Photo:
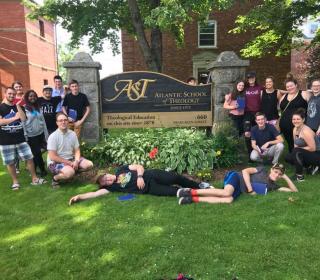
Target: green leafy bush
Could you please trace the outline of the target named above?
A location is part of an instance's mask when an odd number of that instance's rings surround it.
[[[148,168],[157,168],[175,170],[179,173],[186,171],[190,174],[194,174],[196,171],[218,167],[227,167],[236,163],[238,159],[237,144],[235,139],[221,132],[212,137],[206,137],[205,132],[200,130],[192,129],[144,129],[138,132],[129,130],[125,130],[120,134],[115,135],[109,134],[105,135],[105,140],[95,146],[89,146],[83,142],[82,147],[82,151],[84,155],[92,160],[98,165],[103,166],[113,164],[119,165],[124,164],[138,163],[143,165]]]

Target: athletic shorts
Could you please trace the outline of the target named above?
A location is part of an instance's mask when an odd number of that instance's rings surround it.
[[[3,164],[6,165],[10,165],[15,163],[17,158],[18,158],[23,161],[28,160],[33,158],[33,155],[29,145],[25,142],[22,143],[9,145],[0,145],[0,150],[2,158]]]
[[[66,165],[63,163],[57,163],[53,162],[48,165],[48,170],[54,175],[58,174]],[[84,157],[81,157],[79,161],[79,165],[81,162],[81,161],[85,159]],[[70,159],[70,161],[72,161],[75,159]]]
[[[235,199],[241,194],[240,183],[240,178],[238,173],[234,171],[230,171],[225,175],[224,180],[224,186],[226,186],[228,184],[233,186],[234,190],[233,194],[232,195],[233,199]]]

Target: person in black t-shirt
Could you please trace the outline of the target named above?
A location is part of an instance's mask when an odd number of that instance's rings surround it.
[[[53,97],[52,96],[53,89],[49,86],[44,86],[43,91],[43,97],[39,97],[37,101],[39,105],[40,109],[40,110],[44,116],[48,132],[50,134],[56,130],[57,129],[56,118],[56,111],[57,107],[61,101],[62,100],[61,96],[57,96]]]
[[[20,186],[16,172],[15,163],[18,155],[21,160],[25,160],[32,177],[32,184],[37,185],[45,183],[45,180],[37,177],[33,161],[33,156],[30,148],[26,141],[22,124],[26,119],[25,113],[22,107],[18,104],[14,104],[16,93],[15,89],[11,88],[7,88],[5,92],[5,98],[2,104],[0,104],[0,148],[3,164],[7,166],[8,171],[12,179],[13,183],[11,187],[14,190],[18,190]]]
[[[79,91],[79,86],[77,80],[73,80],[69,83],[69,87],[72,93],[66,95],[63,104],[62,110],[69,118],[69,128],[75,131],[79,139],[80,137],[81,129],[82,125],[88,116],[90,112],[90,105],[87,96]]]
[[[149,194],[159,196],[176,196],[179,189],[178,185],[184,188],[190,188],[195,189],[204,188],[208,188],[209,184],[204,182],[198,183],[174,172],[153,169],[145,170],[142,165],[132,164],[134,165],[125,165],[120,167],[115,174],[105,174],[98,177],[97,182],[99,186],[99,190],[95,192],[91,192],[74,196],[70,199],[69,204],[72,204],[79,201],[104,195],[110,192],[136,193],[137,194]]]

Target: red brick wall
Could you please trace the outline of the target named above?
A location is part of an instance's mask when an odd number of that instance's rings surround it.
[[[28,12],[20,3],[20,1],[1,1],[0,4],[0,90],[3,94],[5,87],[10,86],[14,80],[18,80],[22,82],[25,90],[31,88],[35,89],[38,93],[42,93],[43,81],[46,78],[52,85],[52,79],[56,72],[55,42],[54,35],[54,26],[51,22],[44,21],[45,25],[45,38],[40,37],[39,25],[38,21],[28,21],[25,17]]]
[[[236,4],[232,9],[225,12],[213,12],[209,19],[217,20],[217,48],[213,49],[209,49],[198,48],[198,26],[196,22],[191,23],[185,27],[185,46],[180,49],[177,48],[174,41],[170,35],[164,33],[163,40],[163,72],[174,77],[184,81],[193,74],[193,69],[192,56],[200,53],[204,51],[208,51],[213,53],[218,54],[224,51],[234,51],[240,56],[239,50],[244,47],[245,43],[251,38],[252,34],[248,33],[239,35],[229,34],[228,31],[234,27],[234,21],[237,15],[245,14],[251,6],[255,5],[259,1],[251,1],[250,4]],[[290,71],[290,56],[278,58],[271,56],[267,56],[260,59],[250,59],[250,69],[257,71],[259,81],[263,84],[265,76],[270,75],[274,76],[278,86],[282,88],[286,73]],[[146,70],[148,69],[143,61],[143,57],[138,46],[137,42],[124,31],[122,33],[122,45],[123,67],[123,71]]]

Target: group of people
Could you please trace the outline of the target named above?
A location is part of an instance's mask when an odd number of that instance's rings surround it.
[[[290,74],[285,81],[285,90],[276,89],[274,85],[274,77],[268,76],[265,80],[265,86],[260,86],[257,81],[255,72],[249,72],[246,77],[246,81],[238,81],[235,86],[233,92],[225,96],[224,107],[228,111],[239,136],[244,135],[247,148],[249,161],[254,162],[258,162],[269,161],[273,164],[278,163],[280,155],[284,150],[284,139],[287,143],[289,153],[285,156],[285,160],[289,163],[295,166],[296,172],[293,179],[299,181],[304,181],[304,168],[313,175],[318,171],[320,164],[320,79],[313,80],[311,84],[311,91],[305,91],[299,90],[297,81]]]
[[[319,164],[320,154],[316,136],[320,134],[320,80],[315,80],[312,84],[312,93],[298,90],[296,81],[292,78],[285,81],[286,91],[274,89],[272,76],[267,78],[265,87],[258,86],[255,73],[249,72],[246,82],[240,81],[236,84],[235,91],[225,96],[224,108],[228,109],[230,115],[240,135],[245,134],[250,160],[260,162],[271,159],[272,165],[269,171],[264,167],[248,167],[239,172],[231,171],[224,176],[224,189],[217,189],[204,182],[200,183],[170,171],[156,170],[145,170],[143,166],[136,164],[122,166],[113,174],[105,173],[97,178],[98,191],[75,195],[69,200],[70,205],[76,202],[116,192],[147,194],[162,196],[177,196],[180,205],[200,202],[215,203],[232,203],[241,193],[256,194],[256,184],[263,184],[266,192],[275,190],[297,192],[296,186],[286,174],[284,166],[278,162],[284,147],[282,133],[288,144],[290,152],[285,159],[296,166],[296,178],[301,181],[303,177],[302,171],[305,166],[312,167],[313,173]],[[70,81],[68,92],[63,87],[61,77],[55,76],[55,88],[46,85],[43,89],[43,96],[39,97],[33,89],[23,94],[21,83],[16,82],[10,87],[6,89],[4,99],[0,107],[0,150],[3,162],[7,167],[13,181],[12,189],[17,190],[20,186],[17,176],[17,161],[25,160],[32,177],[32,185],[38,185],[47,182],[41,178],[47,174],[42,155],[42,147],[48,151],[47,162],[48,170],[53,174],[52,183],[53,188],[59,186],[60,182],[72,178],[77,171],[87,170],[93,167],[93,163],[81,156],[79,141],[82,125],[90,112],[90,105],[85,94],[79,92],[79,83],[74,80]],[[276,182],[282,178],[288,186],[280,187]],[[308,108],[307,124],[304,124],[306,117],[303,110]],[[278,104],[282,113],[279,117]],[[280,123],[280,132],[276,127]]]
[[[75,80],[70,81],[68,89],[64,87],[60,76],[54,76],[54,88],[44,85],[42,97],[38,97],[37,93],[31,89],[24,93],[22,83],[17,81],[5,90],[4,98],[0,106],[0,148],[3,164],[6,165],[13,182],[11,188],[18,191],[20,185],[17,174],[20,173],[19,166],[19,160],[26,161],[26,165],[32,177],[32,185],[40,185],[46,183],[46,179],[41,178],[47,175],[47,171],[45,163],[42,156],[43,151],[48,150],[47,167],[53,174],[52,186],[58,186],[60,180],[67,180],[71,178],[77,170],[87,169],[92,167],[92,162],[81,157],[79,145],[79,139],[82,125],[90,112],[90,105],[87,96],[79,91],[79,83]]]

